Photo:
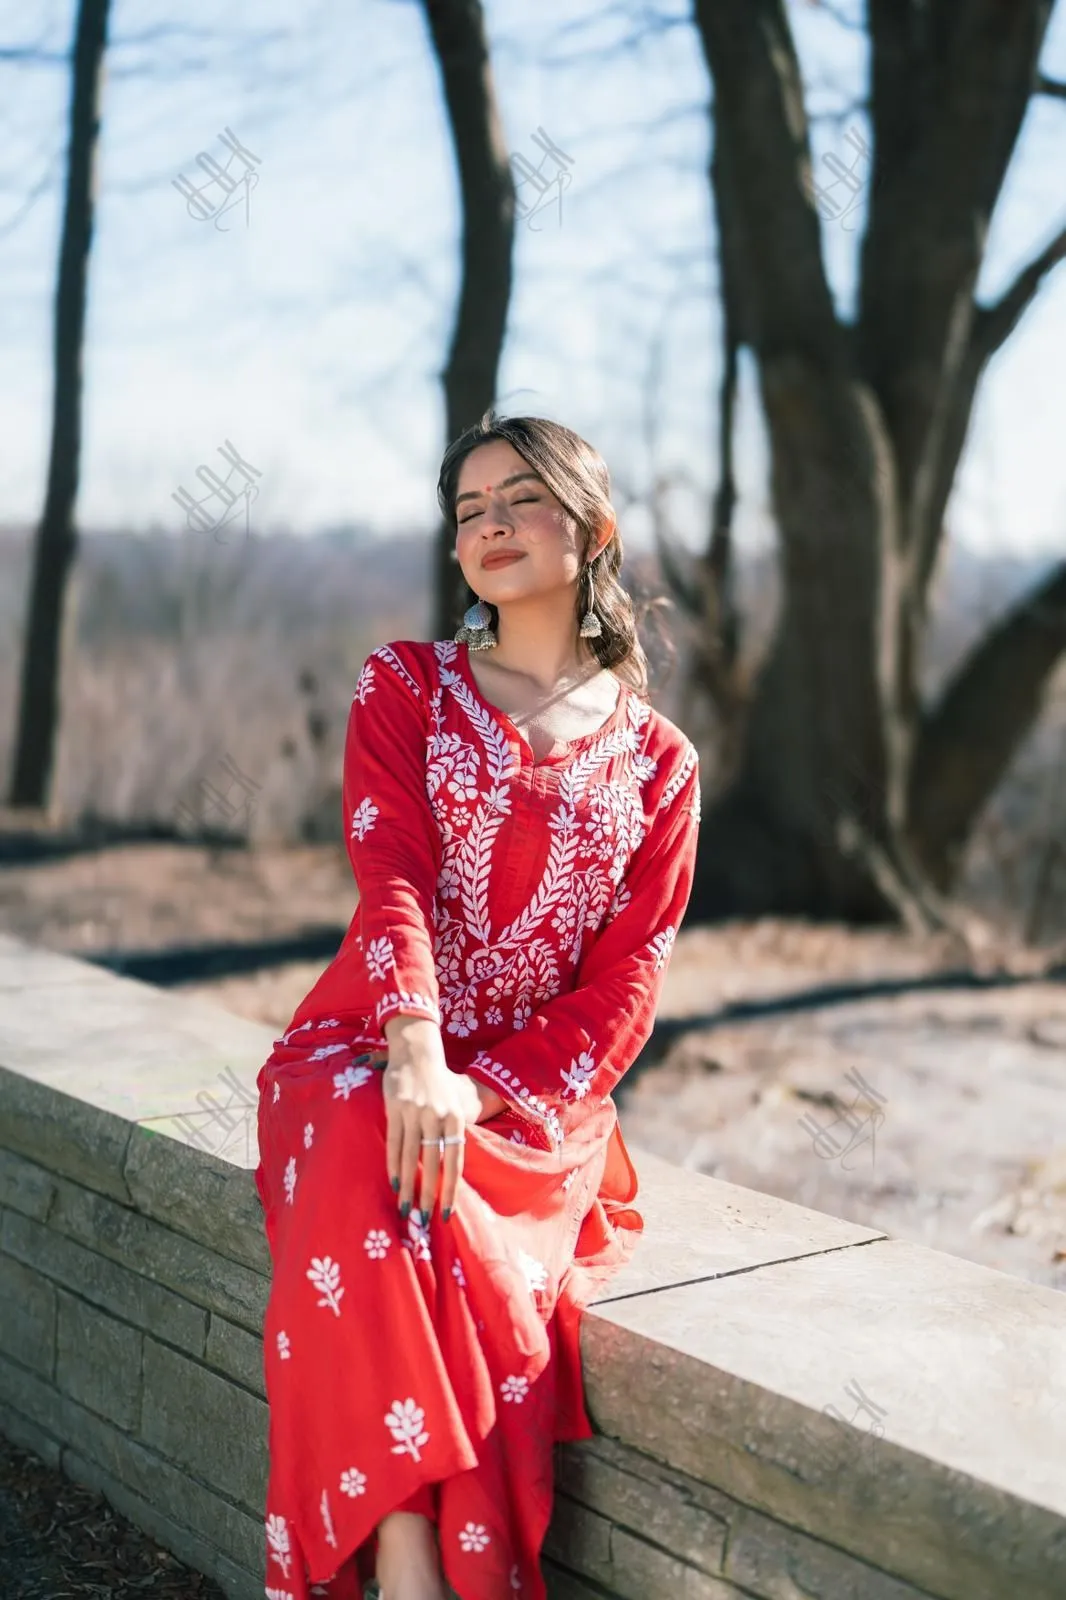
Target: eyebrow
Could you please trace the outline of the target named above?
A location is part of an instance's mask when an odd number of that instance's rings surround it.
[[[517,482],[530,479],[542,484],[544,481],[537,473],[530,471],[516,473],[502,481],[495,487],[502,489],[510,486]],[[468,491],[457,496],[455,503],[456,507],[465,500],[481,497],[485,491]]]

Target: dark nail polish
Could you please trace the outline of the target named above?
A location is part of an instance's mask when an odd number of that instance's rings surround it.
[[[400,1209],[401,1217],[406,1221],[411,1209],[411,1201],[406,1201],[401,1204]]]
[[[447,1223],[451,1215],[451,1208],[445,1207],[442,1212],[442,1220]]]
[[[400,1180],[398,1176],[392,1178],[391,1185],[394,1193],[398,1193],[400,1185]]]

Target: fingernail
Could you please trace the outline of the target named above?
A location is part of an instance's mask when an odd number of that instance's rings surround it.
[[[451,1215],[451,1207],[445,1207],[442,1211],[442,1220],[447,1223]]]
[[[391,1185],[394,1193],[398,1193],[400,1185],[400,1180],[398,1176],[392,1178]]]
[[[400,1207],[400,1213],[402,1218],[406,1220],[411,1210],[411,1201],[404,1201]]]

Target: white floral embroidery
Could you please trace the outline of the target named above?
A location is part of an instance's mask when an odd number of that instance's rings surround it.
[[[346,1053],[351,1047],[344,1043],[335,1043],[328,1045],[320,1046],[310,1054],[308,1059],[312,1061],[327,1059],[331,1056],[338,1053]]]
[[[406,1010],[414,1010],[427,1015],[439,1025],[442,1019],[440,1009],[430,997],[417,993],[400,989],[386,994],[376,1003],[375,1020],[381,1025],[393,1011]]]
[[[458,1538],[463,1551],[469,1553],[482,1553],[492,1541],[485,1526],[468,1521],[464,1528],[459,1531]]]
[[[281,1091],[279,1082],[275,1079],[273,1086],[273,1103],[276,1103],[280,1097]]]
[[[360,704],[365,704],[368,695],[373,692],[376,687],[374,680],[374,663],[369,657],[364,664],[358,679],[353,699],[353,704],[357,699]]]
[[[537,1290],[544,1290],[548,1284],[549,1276],[548,1271],[544,1264],[520,1248],[518,1252],[520,1265],[527,1281],[527,1285],[531,1293]]]
[[[466,1281],[462,1266],[460,1262],[457,1260],[453,1263],[452,1272],[461,1287],[466,1287]]]
[[[339,1264],[327,1256],[323,1258],[313,1257],[311,1267],[307,1270],[306,1275],[324,1295],[317,1303],[320,1306],[327,1306],[339,1317],[339,1302],[345,1291],[344,1287],[338,1287],[340,1278]]]
[[[506,1402],[523,1403],[529,1391],[529,1381],[523,1376],[508,1376],[500,1386],[500,1393]]]
[[[416,1462],[421,1460],[420,1449],[427,1443],[430,1436],[424,1427],[425,1419],[423,1408],[418,1407],[414,1399],[409,1397],[406,1401],[395,1400],[384,1420],[394,1439],[400,1441],[392,1447],[391,1453],[410,1454]]]
[[[650,942],[650,947],[655,956],[654,970],[659,970],[666,964],[676,937],[676,931],[673,925],[668,925],[662,930],[656,934]]]
[[[292,1559],[291,1546],[286,1519],[282,1516],[271,1514],[266,1517],[266,1534],[269,1550],[269,1558],[278,1562],[286,1579],[291,1576],[290,1569]]]
[[[283,1185],[287,1203],[292,1204],[294,1192],[297,1180],[297,1172],[295,1156],[290,1156],[285,1168],[283,1176]]]
[[[347,1101],[349,1094],[355,1089],[362,1087],[374,1077],[374,1071],[371,1067],[348,1065],[342,1073],[333,1075],[334,1091],[333,1099],[340,1097]]]
[[[678,770],[665,787],[660,803],[660,809],[667,808],[682,788],[693,769],[698,766],[698,754],[693,744],[688,742],[684,757]]]
[[[383,1230],[371,1229],[364,1240],[364,1246],[370,1259],[383,1259],[387,1255],[391,1242],[390,1236]]]
[[[305,1148],[310,1148],[313,1141],[313,1133],[314,1131],[312,1122],[307,1122],[304,1127],[303,1132],[303,1139]]]
[[[351,835],[362,841],[373,828],[379,814],[379,809],[373,802],[370,796],[366,796],[360,802],[353,813],[351,828]]]
[[[367,1476],[354,1467],[342,1472],[340,1482],[341,1491],[346,1495],[353,1498],[366,1493]]]
[[[394,946],[387,934],[371,939],[366,951],[366,960],[368,969],[373,979],[384,980],[394,965]]]
[[[420,1211],[412,1211],[408,1218],[409,1239],[401,1241],[403,1247],[412,1250],[414,1260],[432,1261],[429,1223],[422,1223]]]
[[[327,1491],[323,1489],[320,1500],[320,1510],[324,1528],[326,1540],[334,1549],[338,1548],[328,1504],[328,1496]]]
[[[560,1068],[560,1073],[564,1086],[563,1094],[569,1092],[577,1100],[584,1098],[589,1091],[596,1067],[596,1062],[590,1051],[584,1051],[576,1059],[572,1059],[569,1070]]]
[[[291,1344],[287,1333],[283,1330],[279,1330],[276,1336],[276,1342],[279,1358],[283,1360],[291,1359]]]

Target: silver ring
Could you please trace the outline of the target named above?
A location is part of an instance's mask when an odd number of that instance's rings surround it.
[[[437,1138],[422,1139],[420,1142],[422,1146],[435,1144],[441,1147],[449,1145],[465,1144],[465,1136],[444,1136]]]

